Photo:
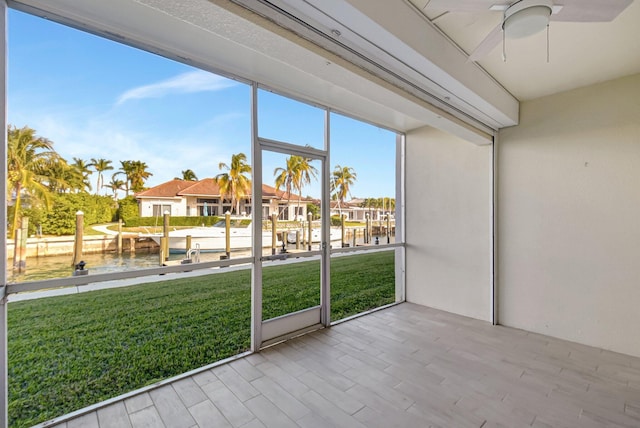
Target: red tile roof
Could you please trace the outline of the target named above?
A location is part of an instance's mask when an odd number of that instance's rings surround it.
[[[175,179],[161,184],[134,195],[139,198],[172,198],[184,196],[199,196],[220,197],[220,189],[214,178],[208,178],[197,181],[187,181]],[[262,184],[262,192],[264,198],[275,198],[283,200],[288,199],[288,193],[271,186]],[[298,201],[298,195],[291,192],[290,201]],[[301,201],[308,202],[313,200],[302,196]],[[250,190],[247,196],[251,195]]]
[[[178,195],[180,191],[193,185],[195,181],[189,181],[174,179],[138,193],[134,196],[138,197],[159,198],[174,198]]]
[[[220,196],[220,189],[214,178],[207,178],[199,181],[195,182],[190,186],[182,190],[178,194],[178,196]]]

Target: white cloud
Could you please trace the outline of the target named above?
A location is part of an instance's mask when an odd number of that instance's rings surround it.
[[[169,94],[192,93],[210,91],[216,91],[234,86],[235,82],[229,79],[201,70],[196,70],[181,74],[165,80],[147,85],[137,87],[126,91],[118,97],[116,105],[119,105],[129,100],[151,98],[159,98]]]

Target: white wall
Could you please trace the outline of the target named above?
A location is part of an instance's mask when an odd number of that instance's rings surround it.
[[[491,320],[491,301],[490,255],[491,243],[491,201],[492,147],[474,145],[449,134],[427,127],[406,134],[406,232],[407,238],[406,297],[408,301],[484,320]]]
[[[640,75],[629,77],[523,103],[521,107],[521,121],[519,126],[503,130],[500,134],[498,170],[499,175],[499,228],[499,320],[503,324],[634,355],[640,356],[640,175]]]
[[[171,205],[171,216],[186,216],[186,200],[183,198],[180,199],[143,199],[139,200],[139,212],[141,217],[153,217],[153,205]]]

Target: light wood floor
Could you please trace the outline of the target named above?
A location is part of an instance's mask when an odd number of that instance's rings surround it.
[[[138,395],[60,425],[67,428],[116,427],[245,427],[334,427],[483,427],[640,427],[640,359],[509,328],[500,327],[420,306],[405,303],[307,335],[250,356]]]

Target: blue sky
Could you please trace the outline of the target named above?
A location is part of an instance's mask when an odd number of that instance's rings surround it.
[[[243,84],[148,53],[12,10],[9,15],[8,123],[20,127],[27,125],[54,142],[54,148],[69,162],[74,157],[85,159],[100,158],[110,159],[117,170],[121,160],[140,160],[146,162],[153,175],[147,182],[150,187],[181,175],[182,170],[193,169],[200,179],[219,174],[218,163],[229,162],[232,153],[243,152],[250,156],[250,88]],[[395,158],[395,134],[339,115],[332,115],[331,166],[338,164],[352,166],[359,177],[352,189],[352,195],[358,197],[394,196]],[[261,136],[297,144],[321,147],[323,135],[323,111],[261,90],[259,97],[259,131]],[[267,184],[276,165],[265,162],[263,180]],[[317,187],[313,186],[302,192],[316,195]]]

